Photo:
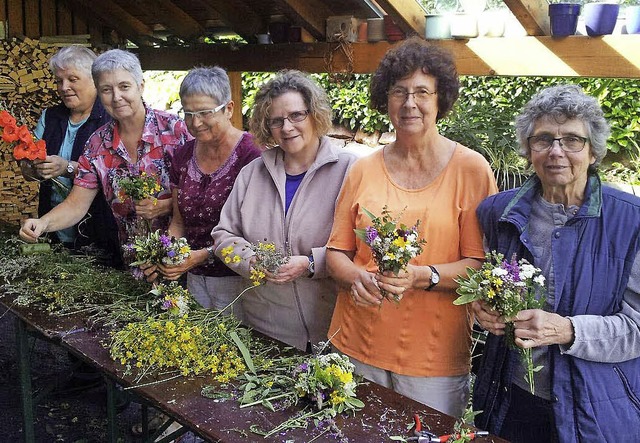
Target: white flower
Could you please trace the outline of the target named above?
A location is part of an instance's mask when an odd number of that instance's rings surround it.
[[[521,267],[520,272],[520,276],[525,279],[532,279],[537,270],[535,267],[530,264],[522,264]]]
[[[540,286],[544,286],[545,282],[545,278],[544,275],[540,274],[533,279],[535,283],[539,285]]]
[[[498,267],[492,270],[492,275],[497,276],[495,277],[500,277],[504,276],[508,274],[508,271],[502,268]]]

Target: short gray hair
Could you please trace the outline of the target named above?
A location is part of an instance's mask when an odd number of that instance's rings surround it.
[[[92,70],[91,70],[94,82],[97,87],[99,78],[103,73],[112,72],[119,69],[125,70],[130,73],[139,86],[143,84],[143,75],[140,63],[138,57],[134,54],[128,51],[117,49],[113,49],[105,52],[97,57],[92,66]]]
[[[96,58],[96,54],[91,50],[85,47],[77,45],[70,45],[72,46],[63,47],[52,56],[49,62],[49,69],[54,76],[57,70],[65,70],[71,68],[75,68],[83,72],[89,77],[92,75],[92,65]]]
[[[225,70],[217,66],[212,67],[197,67],[190,70],[183,80],[180,87],[179,94],[181,98],[198,95],[204,95],[212,98],[220,105],[231,102],[231,90],[229,78]]]
[[[516,133],[520,148],[520,154],[528,159],[530,155],[527,138],[532,135],[536,122],[545,117],[552,118],[558,122],[563,122],[569,119],[578,119],[585,124],[591,148],[591,153],[595,158],[595,163],[589,167],[590,171],[594,171],[607,153],[607,143],[610,133],[610,127],[598,102],[595,98],[588,95],[577,85],[565,84],[546,88],[534,95],[524,107],[521,113],[516,117],[515,124]]]

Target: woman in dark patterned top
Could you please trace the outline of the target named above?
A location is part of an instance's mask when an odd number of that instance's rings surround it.
[[[232,126],[231,119],[234,109],[229,80],[225,71],[219,67],[193,68],[182,82],[180,89],[183,117],[190,132],[195,138],[173,154],[170,160],[170,176],[174,202],[173,217],[169,229],[170,235],[186,237],[192,249],[192,254],[183,264],[176,266],[161,266],[160,270],[166,278],[174,280],[186,272],[188,289],[200,304],[206,308],[223,309],[244,289],[243,279],[228,268],[213,254],[212,229],[219,221],[221,210],[232,188],[238,173],[244,166],[259,156],[261,151],[255,144],[251,135]],[[238,302],[232,311],[241,318]]]

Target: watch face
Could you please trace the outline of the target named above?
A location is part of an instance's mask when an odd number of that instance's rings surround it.
[[[74,172],[74,168],[72,164],[73,163],[69,163],[67,166],[67,172],[71,174],[72,173]]]
[[[431,280],[434,285],[438,283],[439,283],[440,277],[440,276],[436,269],[432,267],[431,269],[432,271]]]

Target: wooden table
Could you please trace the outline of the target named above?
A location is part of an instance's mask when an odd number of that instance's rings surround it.
[[[249,430],[252,425],[269,430],[292,416],[299,408],[275,413],[258,406],[240,409],[237,401],[232,399],[218,400],[203,397],[200,393],[203,386],[218,384],[210,377],[179,377],[159,384],[131,388],[132,392],[154,407],[161,410],[206,440],[216,442],[243,443],[259,441],[275,442],[280,441],[307,442],[312,441],[339,441],[311,426],[307,429],[297,429],[265,439]],[[76,316],[59,317],[50,315],[35,308],[12,306],[12,298],[0,298],[0,302],[18,318],[18,349],[25,435],[26,442],[33,442],[33,406],[31,395],[27,334],[36,334],[65,348],[76,356],[98,368],[107,378],[125,387],[133,387],[132,377],[124,374],[124,366],[112,360],[101,342],[108,337],[105,331],[85,331],[83,318]],[[455,419],[373,383],[358,386],[358,397],[366,404],[365,408],[354,416],[340,416],[335,419],[337,425],[350,442],[361,443],[389,442],[392,435],[410,436],[408,428],[413,422],[413,414],[418,412],[425,428],[438,435],[451,433]],[[113,406],[113,397],[108,390],[109,441],[116,442],[115,412]],[[475,439],[477,443],[504,442],[500,438],[487,437]]]

